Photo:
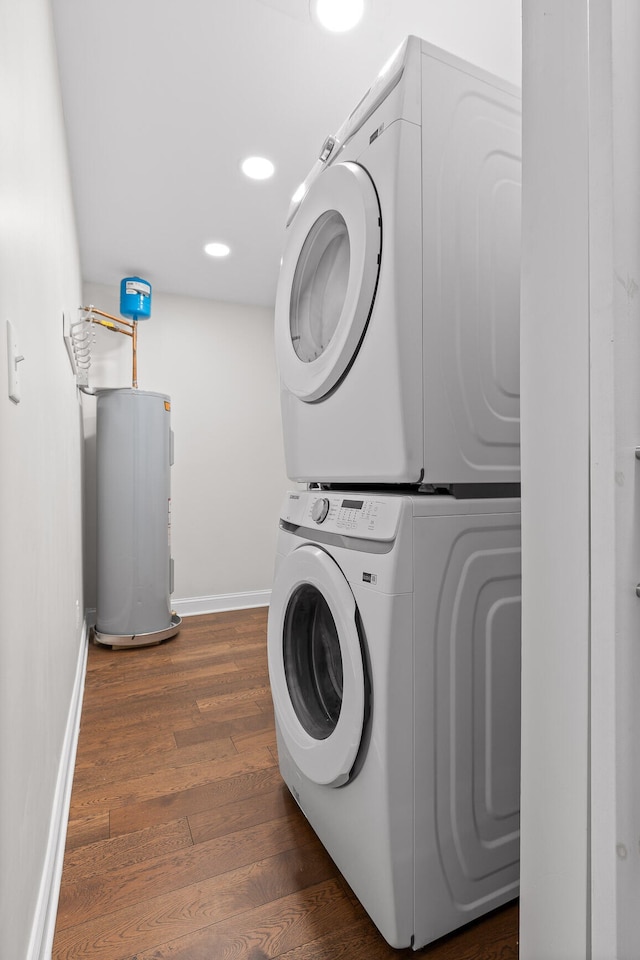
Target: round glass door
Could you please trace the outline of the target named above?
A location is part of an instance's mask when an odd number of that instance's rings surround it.
[[[322,354],[334,336],[341,314],[349,280],[350,252],[349,234],[343,217],[336,211],[328,211],[315,222],[304,243],[296,268],[293,280],[290,307],[290,329],[291,341],[298,358],[306,363],[313,362]]]
[[[356,163],[346,162],[333,164],[313,181],[288,228],[276,299],[275,345],[279,371],[286,388],[301,399],[310,402],[320,399],[336,386],[355,357],[365,332],[374,302],[381,256],[381,217],[376,191],[368,173]]]
[[[325,551],[315,545],[305,544],[281,560],[273,585],[269,615],[268,638],[269,672],[277,724],[286,746],[301,772],[316,783],[337,786],[347,781],[356,759],[363,733],[365,712],[365,674],[360,638],[356,622],[356,604],[351,590],[339,567]]]
[[[315,739],[324,740],[335,731],[340,716],[343,694],[343,672],[338,631],[329,607],[321,592],[312,584],[303,584],[294,591],[289,601],[284,620],[283,633],[283,646],[284,668],[289,696],[297,717],[306,732]]]

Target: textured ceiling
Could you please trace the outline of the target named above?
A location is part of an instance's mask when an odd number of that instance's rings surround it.
[[[84,280],[114,285],[125,275],[137,274],[149,280],[156,290],[219,300],[269,305],[274,301],[286,214],[291,196],[312,165],[326,136],[336,131],[404,36],[412,32],[519,85],[521,61],[520,0],[369,0],[364,22],[349,34],[331,34],[319,28],[310,16],[308,0],[52,0]],[[270,181],[249,181],[239,170],[241,160],[255,153],[273,160],[277,172]],[[213,260],[202,251],[204,243],[219,239],[233,248],[226,260]]]

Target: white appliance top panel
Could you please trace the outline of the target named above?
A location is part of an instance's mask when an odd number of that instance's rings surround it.
[[[369,88],[335,134],[328,137],[322,146],[321,153],[305,180],[302,194],[307,192],[311,184],[327,165],[336,162],[349,142],[384,103],[386,107],[379,131],[399,119],[405,119],[420,126],[422,122],[420,107],[420,96],[413,92],[418,88],[421,68],[420,55],[432,58],[488,84],[504,92],[520,97],[520,88],[418,37],[409,35],[385,63]],[[299,199],[292,202],[288,211],[287,224],[291,222],[300,203]]]
[[[448,516],[520,513],[520,500],[516,498],[457,499],[451,496],[394,494],[388,493],[313,490],[309,491],[291,491],[286,495],[281,514],[282,520],[293,525],[351,537],[381,541],[390,541],[396,539],[403,510],[416,517],[443,517]]]

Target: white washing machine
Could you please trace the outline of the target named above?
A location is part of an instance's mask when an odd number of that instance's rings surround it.
[[[520,502],[507,499],[456,500],[452,497],[309,491],[288,493],[281,515],[276,570],[268,624],[268,654],[281,774],[309,822],[386,940],[394,947],[420,947],[517,896],[519,877],[520,625]]]
[[[519,312],[521,139],[519,90],[415,37],[408,38],[334,137],[328,139],[289,214],[276,301],[275,340],[280,380],[287,474],[294,480],[336,483],[425,483],[517,482],[519,478]]]

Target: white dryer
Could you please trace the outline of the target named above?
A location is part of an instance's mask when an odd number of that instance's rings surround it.
[[[386,940],[394,947],[420,947],[517,896],[519,879],[520,637],[520,504],[516,499],[457,500],[452,497],[309,491],[288,493],[282,512],[268,630],[268,656],[282,776],[307,819]]]
[[[276,300],[275,341],[280,379],[286,466],[292,480],[344,483],[426,483],[515,482],[519,481],[519,291],[521,131],[518,89],[417,38],[408,38],[334,137],[329,137],[289,214]]]

